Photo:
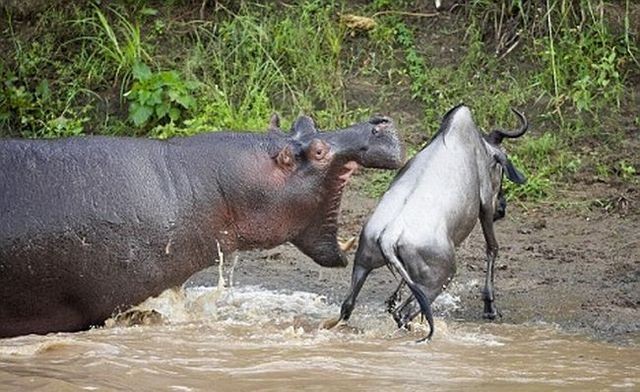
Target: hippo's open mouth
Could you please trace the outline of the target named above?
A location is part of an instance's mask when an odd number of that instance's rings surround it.
[[[340,187],[344,187],[350,178],[351,175],[358,169],[360,165],[357,162],[353,161],[348,161],[342,168],[338,176],[339,181],[340,180],[344,182],[343,183]]]
[[[356,161],[349,161],[340,168],[339,169],[336,176],[331,180],[331,197],[326,212],[325,221],[327,225],[331,225],[337,228],[337,223],[340,210],[341,200],[344,188],[348,183],[351,176],[360,166]]]

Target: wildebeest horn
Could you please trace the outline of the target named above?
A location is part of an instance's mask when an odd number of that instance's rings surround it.
[[[521,124],[520,128],[512,133],[508,133],[501,130],[494,130],[487,136],[487,140],[491,143],[496,145],[501,143],[504,138],[517,138],[523,135],[527,131],[528,127],[528,122],[524,114],[513,108],[510,109],[519,117]]]

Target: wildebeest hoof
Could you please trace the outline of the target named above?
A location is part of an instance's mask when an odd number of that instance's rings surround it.
[[[394,313],[394,319],[398,327],[398,328],[403,329],[407,331],[411,331],[411,327],[409,319],[400,315],[395,315]]]
[[[423,338],[417,340],[416,343],[430,343],[431,341],[431,337],[429,336],[427,336]]]
[[[495,313],[485,313],[487,312],[483,313],[483,319],[494,320],[497,316],[497,314]]]
[[[490,312],[484,312],[483,315],[483,319],[492,320],[494,320],[499,317],[500,318],[502,318],[502,314],[496,310],[494,310]]]
[[[385,302],[387,308],[387,312],[393,315],[394,319],[397,323],[399,317],[398,310],[398,306],[401,300],[400,296],[398,292],[395,292],[393,295],[388,298]]]

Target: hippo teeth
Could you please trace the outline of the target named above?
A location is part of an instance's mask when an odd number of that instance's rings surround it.
[[[325,225],[334,227],[337,226],[342,194],[345,187],[350,177],[359,166],[355,161],[348,161],[341,169],[334,182],[332,195],[329,201],[325,219]]]
[[[346,182],[359,166],[357,162],[353,161],[348,161],[343,167],[340,174],[339,173],[338,178],[342,181]]]

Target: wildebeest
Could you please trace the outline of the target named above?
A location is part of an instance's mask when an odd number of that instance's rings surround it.
[[[484,316],[491,319],[496,318],[493,287],[494,263],[498,250],[493,224],[494,220],[504,216],[505,202],[502,193],[503,172],[509,180],[522,185],[526,179],[512,164],[500,146],[503,138],[515,138],[524,134],[528,127],[526,117],[513,109],[522,122],[521,128],[513,133],[497,130],[485,136],[476,127],[468,107],[460,105],[450,110],[444,117],[440,128],[431,141],[400,170],[361,232],[354,262],[350,292],[342,305],[339,321],[350,319],[357,295],[369,273],[374,269],[385,265],[398,272],[411,291],[412,296],[392,311],[399,326],[404,326],[420,312],[425,316],[431,329],[426,339],[430,339],[434,331],[431,303],[447,286],[456,272],[454,249],[469,235],[479,218],[486,243],[486,279],[483,292]],[[415,303],[417,299],[419,311],[414,311]]]

